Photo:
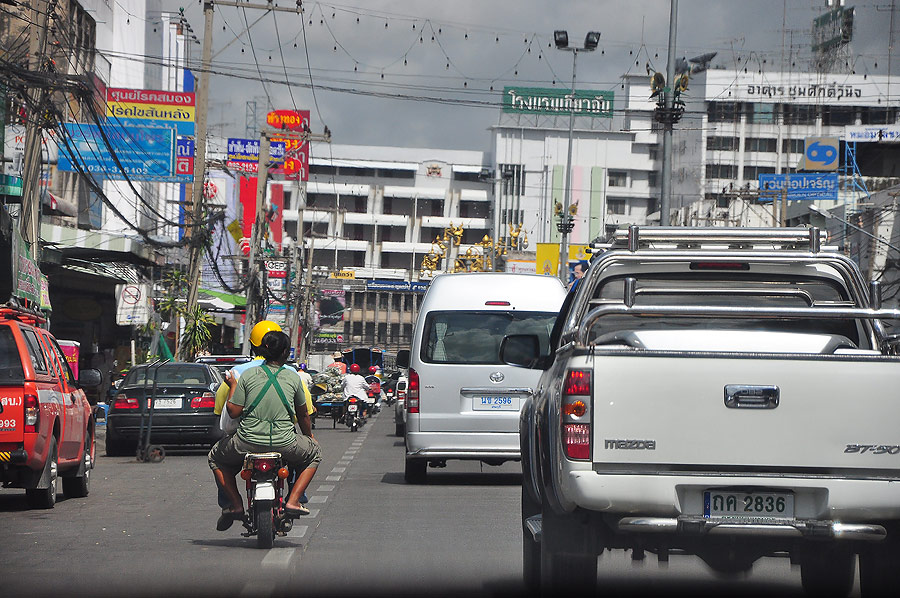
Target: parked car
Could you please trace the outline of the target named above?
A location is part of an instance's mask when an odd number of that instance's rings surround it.
[[[224,379],[211,364],[199,363],[169,362],[156,367],[146,364],[131,369],[113,399],[107,418],[106,453],[112,457],[132,453],[136,448],[143,420],[145,427],[149,418],[150,396],[154,401],[150,440],[155,445],[211,445],[224,435],[219,427],[219,416],[214,414],[215,392]]]
[[[95,454],[95,429],[91,409],[82,387],[100,385],[101,373],[95,369],[84,369],[76,380],[57,341],[48,331],[41,328],[45,323],[44,317],[14,308],[0,308],[0,479],[5,487],[25,488],[28,504],[38,508],[53,508],[56,501],[58,476],[63,479],[63,491],[67,497],[83,497],[88,495]]]
[[[394,392],[394,396],[395,400],[394,407],[395,436],[404,436],[406,427],[406,414],[405,410],[408,381],[407,377],[402,376],[395,381]]]
[[[248,355],[204,355],[195,357],[194,362],[207,364],[212,366],[224,377],[228,370],[235,366],[252,360],[253,358]]]
[[[425,480],[428,465],[442,467],[448,459],[478,460],[489,465],[498,465],[511,460],[519,460],[518,418],[520,407],[531,396],[541,372],[509,366],[499,359],[499,347],[504,336],[510,334],[533,334],[539,336],[543,351],[549,350],[550,332],[566,294],[559,278],[533,274],[483,272],[440,274],[433,279],[423,300],[413,334],[412,350],[397,352],[397,366],[409,369],[406,405],[406,442],[405,479],[414,484]]]

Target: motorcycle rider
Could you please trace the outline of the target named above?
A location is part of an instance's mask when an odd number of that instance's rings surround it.
[[[290,339],[281,331],[270,331],[265,334],[260,343],[259,350],[265,361],[257,367],[246,369],[231,390],[225,407],[231,417],[240,420],[237,432],[217,443],[209,453],[208,460],[217,482],[226,492],[232,508],[223,508],[221,519],[242,519],[244,515],[242,500],[237,488],[235,477],[241,466],[245,455],[251,452],[279,452],[286,463],[300,472],[285,502],[285,516],[293,518],[308,514],[309,510],[298,501],[314,476],[321,458],[319,445],[312,436],[311,425],[302,381],[296,373],[284,367],[290,348]],[[295,415],[302,434],[297,434],[294,425]]]
[[[347,400],[351,397],[356,397],[363,409],[362,418],[365,419],[368,415],[368,392],[370,387],[363,376],[360,373],[360,366],[354,363],[349,366],[349,371],[344,377],[342,383],[342,393],[344,401],[344,418],[347,414]]]
[[[281,328],[277,323],[270,320],[261,320],[252,327],[249,337],[251,348],[251,353],[256,356],[253,360],[237,365],[228,371],[223,382],[217,390],[214,411],[215,415],[221,415],[232,387],[236,384],[242,373],[251,368],[258,367],[265,361],[259,350],[262,340],[267,333],[274,331],[281,332]],[[226,495],[223,487],[219,484],[218,493],[218,502],[223,511],[223,515],[216,526],[219,531],[223,531],[229,528],[234,520],[224,515],[230,506],[231,502]],[[304,379],[303,391],[306,398],[307,413],[314,413],[314,407],[308,385]],[[220,426],[227,435],[218,441],[223,444],[236,429],[226,429],[225,418],[223,417]],[[294,371],[289,365],[284,368]]]

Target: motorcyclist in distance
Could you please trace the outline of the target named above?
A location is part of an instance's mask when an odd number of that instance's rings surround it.
[[[354,363],[349,366],[348,372],[344,377],[342,383],[342,393],[344,401],[344,417],[346,417],[346,410],[347,400],[351,397],[356,397],[363,408],[362,419],[368,418],[368,392],[370,387],[363,376],[360,373],[360,366]]]

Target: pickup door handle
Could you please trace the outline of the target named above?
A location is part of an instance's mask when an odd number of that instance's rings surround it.
[[[756,409],[773,409],[779,406],[780,398],[780,389],[776,386],[750,385],[726,385],[724,389],[725,396],[724,400],[726,407],[731,408]]]

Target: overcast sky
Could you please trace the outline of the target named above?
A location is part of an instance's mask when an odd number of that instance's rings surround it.
[[[336,143],[489,150],[488,126],[497,122],[503,86],[566,87],[571,84],[572,54],[551,48],[553,29],[568,29],[571,44],[581,45],[588,30],[601,32],[600,49],[578,57],[578,88],[621,91],[621,77],[625,72],[646,73],[646,65],[665,71],[670,3],[666,0],[601,1],[593,0],[369,0],[336,4],[304,2],[304,15],[217,6],[213,31],[214,70],[210,106],[211,132],[229,137],[243,137],[247,101],[256,100],[263,118],[268,107],[310,109],[313,132],[329,127]],[[717,50],[716,65],[778,71],[783,65],[797,72],[809,71],[812,20],[825,11],[826,0],[679,0],[677,55],[689,57]],[[851,50],[851,66],[858,73],[887,75],[900,76],[900,56],[889,54],[892,15],[895,49],[900,35],[900,1],[868,0],[856,4],[855,35]],[[163,9],[176,11],[182,5],[198,38],[204,35],[201,3],[163,0]],[[262,16],[246,36],[240,33]],[[291,6],[294,0],[278,0],[278,5]],[[200,59],[200,45],[193,45],[195,58]]]

